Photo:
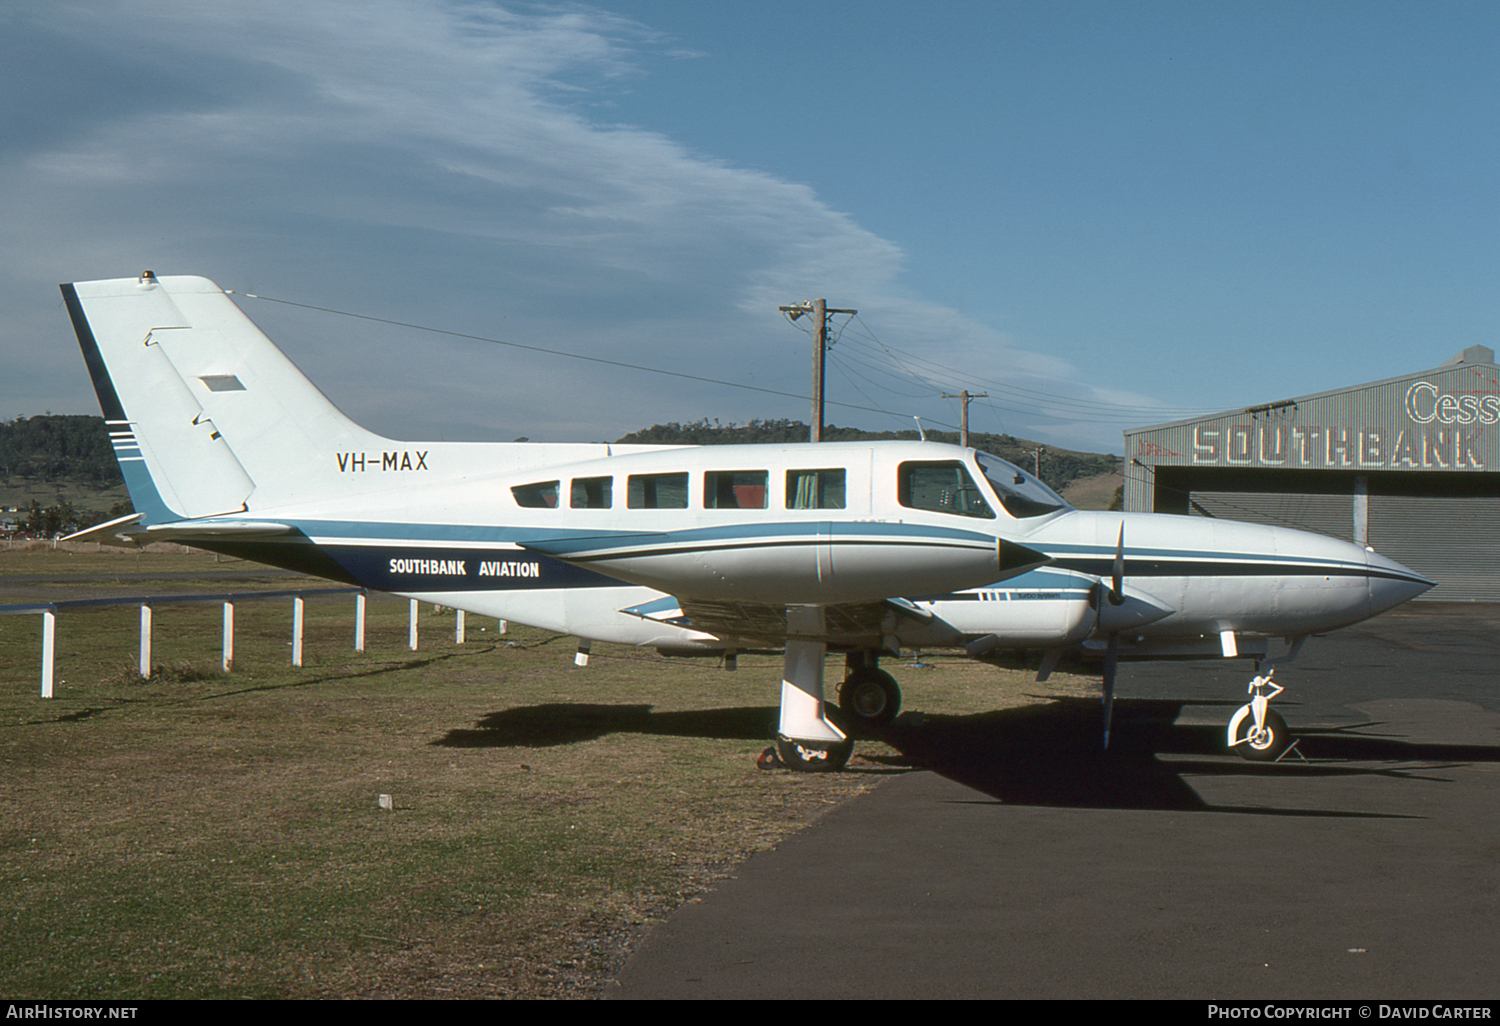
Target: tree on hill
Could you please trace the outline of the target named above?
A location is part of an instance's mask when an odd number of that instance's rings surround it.
[[[104,488],[123,483],[103,418],[91,415],[60,415],[44,414],[0,423],[0,478],[21,478],[29,481],[48,482],[70,479]]]
[[[74,533],[134,512],[130,501],[115,503],[108,511],[100,513],[76,510],[70,502],[64,501],[45,508],[33,499],[16,528],[19,534],[35,538],[48,538]]]

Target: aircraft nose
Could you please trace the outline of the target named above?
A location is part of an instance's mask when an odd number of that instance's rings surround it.
[[[1397,562],[1381,555],[1368,547],[1365,551],[1365,559],[1368,570],[1368,581],[1371,615],[1387,610],[1418,596],[1435,586],[1434,582]]]

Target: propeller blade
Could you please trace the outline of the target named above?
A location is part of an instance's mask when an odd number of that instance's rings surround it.
[[[1118,632],[1111,632],[1108,636],[1103,668],[1102,689],[1103,717],[1103,747],[1108,750],[1109,744],[1119,639]]]
[[[1119,605],[1124,601],[1123,591],[1124,561],[1123,555],[1124,525],[1122,520],[1112,572],[1112,589],[1109,597],[1112,604]]]
[[[1109,745],[1119,644],[1119,631],[1108,632],[1102,678],[1103,734],[1103,747],[1107,750]],[[1108,600],[1112,605],[1121,606],[1125,600],[1123,593],[1124,561],[1124,522],[1122,519],[1112,571],[1111,586],[1108,592]]]

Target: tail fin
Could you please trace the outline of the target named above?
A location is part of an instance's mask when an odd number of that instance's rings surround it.
[[[327,494],[336,486],[319,452],[379,450],[386,440],[354,424],[334,407],[212,281],[199,277],[156,277],[148,271],[138,278],[64,284],[61,288],[95,387],[128,488],[145,525],[247,511],[253,504],[259,508]]]

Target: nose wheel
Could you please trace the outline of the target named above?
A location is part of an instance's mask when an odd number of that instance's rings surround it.
[[[1263,675],[1257,675],[1246,688],[1252,697],[1250,702],[1238,709],[1228,725],[1228,746],[1249,761],[1277,761],[1294,742],[1284,719],[1269,707],[1269,701],[1284,690],[1273,682],[1274,667]]]
[[[1237,716],[1231,727],[1231,745],[1241,757],[1253,761],[1275,761],[1288,749],[1292,741],[1286,722],[1278,713],[1272,710],[1266,710],[1263,725],[1256,727],[1253,715]]]

